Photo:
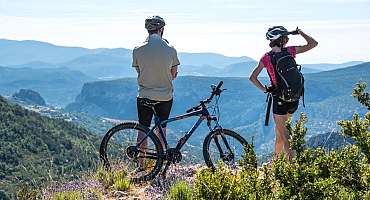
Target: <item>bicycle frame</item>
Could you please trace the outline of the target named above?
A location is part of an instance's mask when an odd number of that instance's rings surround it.
[[[154,133],[154,129],[158,128],[160,135],[162,138],[165,145],[165,149],[169,148],[167,140],[164,134],[163,128],[162,127],[167,125],[169,123],[185,119],[191,117],[195,116],[199,116],[198,120],[195,123],[192,127],[183,137],[179,139],[175,148],[179,151],[187,141],[203,121],[206,119],[210,122],[212,120],[217,120],[213,118],[212,118],[207,108],[202,106],[202,110],[194,111],[180,115],[167,119],[168,120],[160,121],[160,120],[156,113],[154,109],[153,108],[155,119],[154,118],[155,124],[145,136],[136,146],[140,146],[146,139],[150,133]],[[212,129],[209,123],[208,125],[210,130],[212,130]]]

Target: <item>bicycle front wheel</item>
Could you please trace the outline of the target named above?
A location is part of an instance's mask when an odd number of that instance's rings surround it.
[[[221,163],[225,166],[228,166],[234,168],[238,168],[242,163],[244,151],[250,146],[245,139],[235,132],[225,129],[216,129],[209,133],[205,139],[203,145],[203,154],[206,165],[210,168],[214,170],[217,168],[219,163]]]
[[[153,133],[149,133],[149,129],[136,122],[125,122],[112,128],[105,134],[100,147],[100,157],[105,167],[109,169],[121,169],[126,171],[128,176],[133,182],[137,183],[153,179],[159,172],[163,163],[163,149],[157,136]],[[147,140],[140,145],[138,145],[138,135],[139,133],[143,135],[148,135]]]

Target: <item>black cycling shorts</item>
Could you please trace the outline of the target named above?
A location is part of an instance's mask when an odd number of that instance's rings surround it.
[[[298,108],[299,102],[300,101],[290,102],[285,102],[280,99],[276,96],[273,96],[273,113],[279,115],[293,114]]]
[[[154,114],[152,108],[145,106],[141,103],[142,98],[137,98],[137,106],[139,123],[147,127],[150,127],[153,115]],[[154,108],[158,116],[161,121],[166,120],[169,118],[170,112],[172,107],[173,99],[172,99],[168,101],[158,101],[156,102],[160,102],[154,106]]]

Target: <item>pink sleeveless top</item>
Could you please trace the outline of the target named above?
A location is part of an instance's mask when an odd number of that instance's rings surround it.
[[[277,85],[277,81],[273,66],[271,62],[271,58],[269,54],[268,56],[268,52],[267,54],[266,52],[260,60],[263,64],[266,69],[269,76],[270,77],[271,85],[275,86]],[[296,51],[294,46],[289,46],[291,47],[286,47],[288,52],[292,55],[293,58],[297,57],[296,56]]]

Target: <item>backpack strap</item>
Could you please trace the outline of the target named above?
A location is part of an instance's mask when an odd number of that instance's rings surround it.
[[[269,124],[269,119],[271,110],[272,98],[272,94],[270,93],[267,94],[266,102],[268,102],[267,105],[265,120],[265,126],[268,126]]]
[[[305,107],[305,103],[304,96],[305,90],[304,92],[305,88],[303,86],[302,95],[302,99],[303,107]]]

